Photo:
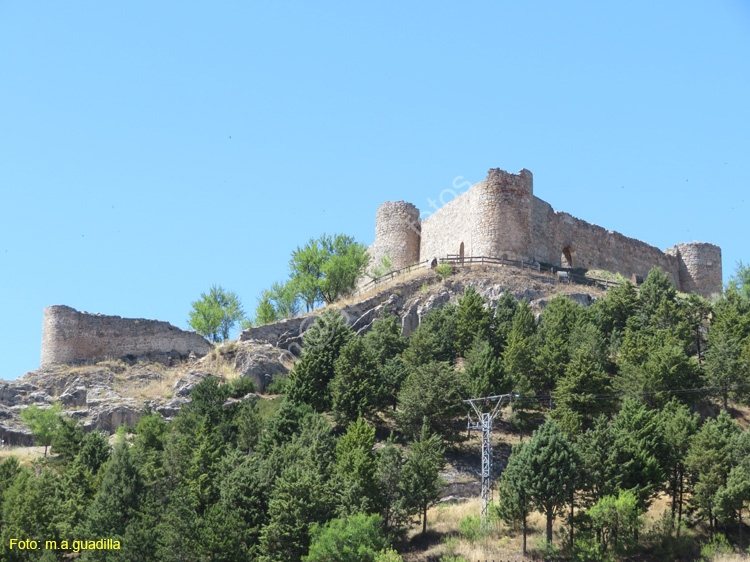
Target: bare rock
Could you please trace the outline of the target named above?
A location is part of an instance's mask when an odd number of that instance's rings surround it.
[[[65,407],[84,407],[87,403],[87,391],[85,387],[81,386],[69,387],[58,399]]]

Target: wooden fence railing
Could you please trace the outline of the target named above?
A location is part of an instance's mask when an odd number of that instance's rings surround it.
[[[439,259],[439,264],[448,264],[458,268],[476,266],[501,266],[510,267],[542,273],[548,273],[550,277],[536,277],[544,282],[553,283],[571,283],[590,286],[595,286],[605,289],[621,285],[622,283],[605,279],[591,278],[573,272],[569,269],[540,264],[539,262],[528,262],[520,260],[512,260],[500,257],[478,256],[464,256],[449,254],[448,256]],[[421,268],[426,268],[429,263],[429,259],[421,262],[400,268],[374,278],[358,288],[358,293],[363,293],[382,283]]]

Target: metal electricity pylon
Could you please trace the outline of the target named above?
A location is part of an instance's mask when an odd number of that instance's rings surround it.
[[[488,507],[492,500],[492,482],[493,466],[492,443],[492,423],[497,416],[506,398],[509,403],[513,395],[507,394],[465,400],[462,402],[470,404],[477,417],[476,421],[472,420],[471,411],[468,415],[468,429],[482,430],[482,466],[481,473],[482,479],[481,504],[481,528],[489,531]]]

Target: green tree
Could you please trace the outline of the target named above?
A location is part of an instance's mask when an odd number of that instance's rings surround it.
[[[379,406],[383,409],[391,405],[394,412],[397,407],[398,395],[408,374],[400,355],[389,359],[382,365],[378,368],[377,377],[380,387],[378,394]]]
[[[466,359],[464,368],[471,397],[481,397],[510,392],[513,386],[510,377],[505,376],[502,359],[495,355],[494,349],[488,342],[481,340],[476,340],[474,346]]]
[[[439,474],[444,466],[443,448],[438,434],[430,434],[426,419],[417,438],[409,444],[410,449],[405,466],[405,474],[410,497],[414,505],[418,508],[422,518],[422,534],[426,533],[427,517],[427,509],[438,501],[441,490],[444,486],[444,482]]]
[[[524,456],[526,463],[525,469],[528,475],[528,496],[531,504],[546,517],[546,539],[548,544],[552,544],[552,528],[554,520],[564,507],[570,504],[574,491],[578,485],[579,471],[582,465],[578,452],[561,431],[553,420],[548,419],[542,427],[535,431]]]
[[[117,440],[112,457],[107,466],[99,489],[93,501],[87,511],[86,521],[84,525],[88,536],[95,537],[106,537],[122,541],[129,525],[138,519],[145,492],[144,482],[139,469],[125,439],[121,436]]]
[[[709,346],[706,357],[705,379],[707,384],[715,388],[715,393],[721,398],[723,410],[727,410],[729,397],[733,396],[742,399],[747,395],[748,372],[747,366],[742,355],[742,343],[737,336],[728,333],[724,330],[717,330],[712,332],[709,338]]]
[[[343,484],[339,491],[341,499],[340,503],[345,516],[353,513],[371,513],[378,508],[378,492],[375,479],[376,469],[376,459],[373,450],[376,431],[361,418],[348,425],[346,433],[339,438],[336,448],[336,468],[340,479]]]
[[[665,467],[667,463],[668,451],[665,441],[664,428],[661,424],[658,411],[648,409],[643,405],[631,399],[624,402],[620,411],[614,417],[609,427],[610,441],[606,464],[606,485],[604,492],[611,495],[615,494],[617,489],[634,491],[639,507],[645,510],[660,490],[665,479]]]
[[[611,547],[617,554],[626,554],[637,542],[638,534],[643,525],[643,510],[639,505],[638,498],[630,491],[619,491],[618,495],[609,495],[602,498],[593,506],[589,509],[587,513],[598,536],[601,544],[606,548]]]
[[[698,517],[708,520],[711,536],[716,531],[716,497],[722,487],[726,486],[728,477],[733,467],[732,451],[739,428],[723,409],[716,419],[705,422],[693,439],[686,462],[687,467],[695,480],[695,485],[691,503],[698,511]]]
[[[401,336],[401,327],[396,316],[386,313],[374,321],[371,328],[364,336],[364,341],[378,366],[382,366],[389,360],[401,354],[407,348],[407,340]]]
[[[454,419],[465,412],[461,401],[466,397],[464,386],[454,370],[446,363],[433,362],[411,369],[403,385],[398,398],[399,407],[397,418],[403,432],[412,437],[418,435],[425,419],[430,428],[447,438],[452,436]]]
[[[290,261],[290,278],[292,286],[305,305],[308,312],[314,309],[317,304],[323,302],[329,303],[334,301],[340,296],[354,289],[359,278],[364,274],[370,258],[365,247],[348,236],[336,233],[333,237],[324,235],[317,239],[310,239],[306,245],[295,250]]]
[[[729,290],[734,290],[746,300],[750,301],[750,265],[744,265],[742,261],[739,261],[736,268],[735,273],[730,279],[728,286]]]
[[[377,462],[375,478],[380,497],[380,503],[384,529],[389,536],[400,537],[405,533],[411,518],[408,484],[406,480],[405,461],[401,448],[394,444],[393,435],[391,435],[384,445],[377,450]]]
[[[699,420],[698,413],[691,414],[689,408],[684,404],[672,399],[659,414],[668,451],[666,468],[668,472],[668,491],[671,497],[671,510],[672,520],[677,519],[677,536],[679,536],[682,521],[684,498],[689,483],[686,462],[687,456],[694,436],[697,431]]]
[[[380,386],[376,377],[376,363],[368,348],[361,337],[355,336],[343,347],[334,365],[334,376],[330,383],[330,391],[332,399],[332,409],[337,422],[344,425],[361,417],[370,417],[376,405]]]
[[[472,285],[465,289],[463,296],[458,298],[458,305],[456,309],[456,321],[455,342],[456,352],[460,355],[465,357],[472,347],[474,340],[478,338],[484,340],[489,339],[492,314],[486,307],[486,301],[476,290]]]
[[[340,312],[334,309],[327,309],[317,318],[312,326],[304,333],[303,342],[303,349],[301,358],[295,365],[288,378],[287,389],[287,397],[292,401],[309,404],[318,411],[324,411],[330,408],[331,400],[329,384],[335,375],[335,364],[343,347],[355,336],[344,320]]]
[[[520,525],[523,539],[523,555],[527,556],[527,544],[528,518],[532,510],[529,496],[530,484],[530,475],[527,468],[530,464],[527,446],[522,442],[513,447],[508,463],[500,478],[499,487],[499,501],[496,507],[498,515],[506,524],[516,527]]]
[[[80,449],[83,438],[83,431],[81,426],[74,418],[65,416],[59,416],[59,422],[51,440],[51,452],[58,454],[59,458],[66,462],[70,462],[77,456]]]
[[[47,456],[47,448],[51,443],[59,427],[61,407],[57,403],[47,408],[41,408],[35,404],[23,410],[19,414],[23,422],[28,425],[37,445],[45,447],[44,455]]]
[[[230,332],[240,321],[244,316],[244,314],[240,300],[234,292],[226,291],[221,286],[213,285],[207,293],[202,293],[200,299],[192,303],[192,309],[189,314],[189,325],[198,333],[215,343],[228,340]]]
[[[571,333],[575,325],[579,307],[568,298],[560,294],[552,298],[542,314],[540,326],[537,335],[539,341],[537,350],[538,354],[535,361],[537,374],[535,386],[538,390],[552,390],[565,372],[569,359],[569,342]]]
[[[512,383],[514,393],[520,395],[514,399],[512,406],[513,410],[512,418],[514,422],[522,431],[530,427],[538,405],[536,400],[532,381],[534,377],[534,346],[533,341],[536,325],[530,306],[525,302],[521,302],[518,307],[512,325],[507,344],[503,353],[503,359],[504,371]]]
[[[600,415],[612,409],[613,404],[606,400],[606,395],[611,393],[611,386],[609,380],[600,363],[584,349],[580,348],[576,351],[566,369],[565,374],[559,382],[553,394],[555,408],[551,413],[552,418],[556,420],[561,428],[571,437],[592,427],[595,419]]]
[[[738,527],[739,546],[741,551],[744,551],[743,530],[744,525],[742,515],[744,510],[750,503],[750,467],[746,464],[742,464],[734,467],[729,474],[725,484],[717,492],[715,500],[715,510],[717,518],[736,522]]]
[[[424,316],[421,323],[410,336],[408,346],[402,355],[404,362],[409,368],[423,365],[432,361],[440,361],[451,362],[455,360],[457,356],[455,344],[456,322],[456,307],[449,303],[440,308],[434,309]]]
[[[507,343],[512,328],[513,320],[519,305],[518,301],[514,298],[510,292],[506,291],[501,296],[496,306],[495,315],[492,325],[493,334],[491,334],[490,341],[496,353],[501,355]]]
[[[385,548],[387,544],[383,531],[383,522],[379,515],[356,514],[342,519],[334,519],[323,525],[317,525],[312,528],[311,533],[312,539],[308,556],[303,557],[303,562],[329,562],[334,560],[338,562],[374,562],[379,552]]]

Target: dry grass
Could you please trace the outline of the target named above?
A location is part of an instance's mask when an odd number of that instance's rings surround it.
[[[31,447],[4,447],[0,448],[0,463],[12,456],[17,458],[22,465],[31,465],[32,462],[40,458],[44,457],[44,446],[33,446]]]
[[[741,562],[750,560],[750,555],[746,554],[738,554],[734,553],[732,554],[722,554],[715,556],[717,557],[712,558],[711,562]]]

